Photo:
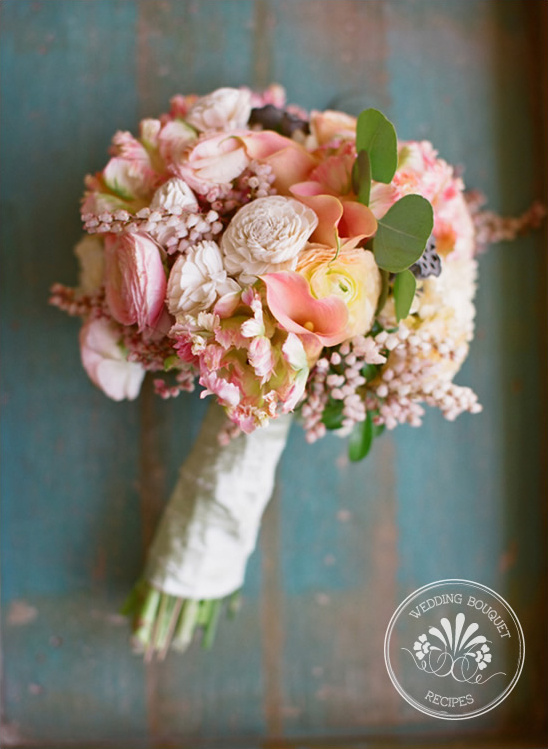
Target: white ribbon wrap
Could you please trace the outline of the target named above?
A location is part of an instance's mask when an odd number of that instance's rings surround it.
[[[155,587],[175,597],[195,599],[214,599],[223,597],[242,587],[247,560],[255,546],[262,514],[272,494],[275,471],[286,443],[291,420],[291,415],[279,417],[248,435],[240,435],[224,447],[218,443],[218,434],[226,418],[222,409],[214,403],[208,411],[198,437],[189,456],[182,466],[178,481],[163,516],[150,549],[145,577]]]

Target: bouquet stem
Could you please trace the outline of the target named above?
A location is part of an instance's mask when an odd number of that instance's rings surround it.
[[[225,603],[227,614],[230,618],[234,617],[239,607],[240,593],[236,591],[223,599],[208,599],[202,600],[178,598],[162,592],[142,580],[135,587],[128,597],[122,609],[123,614],[132,618],[133,637],[132,642],[136,651],[144,653],[145,661],[151,661],[155,654],[161,661],[165,658],[170,647],[179,652],[184,652],[191,643],[196,633],[202,630],[202,647],[209,650],[213,644],[221,611]]]
[[[154,537],[143,578],[137,584],[124,604],[123,613],[132,618],[133,640],[136,650],[144,652],[146,661],[155,657],[164,658],[169,648],[184,651],[192,641],[196,632],[202,630],[202,646],[208,649],[212,645],[222,608],[226,606],[229,616],[233,616],[237,609],[247,561],[255,546],[262,514],[272,493],[275,471],[285,445],[291,420],[289,416],[279,418],[249,435],[241,435],[223,446],[219,442],[217,436],[226,418],[222,409],[214,403],[206,415],[196,443],[180,471],[179,479]]]

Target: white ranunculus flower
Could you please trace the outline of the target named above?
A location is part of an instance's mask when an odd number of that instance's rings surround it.
[[[224,264],[228,272],[244,284],[253,283],[259,275],[284,270],[295,270],[298,255],[317,226],[318,220],[316,214],[309,208],[295,199],[278,196],[270,196],[255,200],[242,207],[234,216],[223,236],[221,245],[224,256]]]
[[[79,281],[79,289],[86,294],[91,294],[98,290],[103,283],[104,275],[104,247],[102,238],[95,236],[91,236],[87,235],[75,246],[74,251],[79,261],[80,266]]]
[[[183,210],[192,211],[198,209],[198,204],[195,194],[185,181],[177,177],[170,179],[157,189],[152,199],[150,206],[151,211],[161,209],[173,214],[180,214]]]
[[[196,314],[201,311],[211,308],[217,299],[226,294],[240,291],[240,286],[233,279],[229,278],[223,264],[223,260],[219,246],[214,241],[202,241],[191,247],[185,254],[180,256],[172,267],[168,281],[167,294],[167,300],[169,311],[176,317],[187,314]]]
[[[231,130],[246,127],[251,111],[251,94],[249,90],[232,88],[220,88],[210,94],[199,98],[190,109],[185,121],[200,131],[217,130]]]

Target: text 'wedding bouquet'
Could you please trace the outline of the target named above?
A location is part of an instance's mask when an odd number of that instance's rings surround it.
[[[286,441],[291,415],[295,413],[312,443],[331,429],[349,437],[350,459],[361,460],[379,431],[404,423],[420,426],[424,403],[439,408],[450,421],[464,411],[480,411],[474,392],[451,381],[467,354],[473,330],[477,237],[461,180],[428,142],[398,142],[393,125],[376,109],[365,110],[356,118],[337,111],[307,112],[285,105],[283,89],[276,85],[259,95],[243,89],[222,88],[206,96],[174,96],[169,114],[141,121],[138,137],[119,131],[113,138],[110,160],[101,172],[87,178],[81,213],[87,235],[75,248],[81,267],[79,287],[53,286],[51,302],[84,320],[80,335],[82,363],[91,380],[114,400],[137,398],[146,371],[156,372],[155,389],[165,399],[194,389],[196,382],[224,408],[212,405],[156,533],[144,576],[128,600],[125,611],[133,616],[135,641],[150,656],[173,646],[184,650],[197,627],[204,627],[204,644],[211,642],[222,600],[241,589],[247,559],[254,548],[262,513],[271,494],[276,466]]]

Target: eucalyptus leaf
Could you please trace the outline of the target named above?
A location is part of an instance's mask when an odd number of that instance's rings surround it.
[[[422,255],[433,228],[433,210],[429,201],[418,195],[412,194],[403,197],[393,205],[378,223],[378,228],[373,241],[373,249],[377,264],[380,268],[393,273],[399,273],[413,265]]]
[[[378,437],[379,436],[383,433],[385,429],[385,425],[383,424],[374,425],[373,429],[374,433],[374,437]]]
[[[365,421],[356,424],[349,438],[349,457],[352,462],[357,462],[363,459],[368,453],[371,447],[374,435],[374,426],[371,412],[368,411]]]
[[[342,427],[344,403],[343,401],[330,400],[324,409],[321,420],[328,430],[335,430]]]
[[[398,157],[396,132],[392,123],[379,111],[375,109],[366,109],[358,116],[356,136],[356,148],[358,153],[362,150],[367,150],[371,165],[371,178],[379,182],[390,183],[397,169]]]
[[[367,206],[369,205],[371,185],[371,165],[368,152],[361,149],[358,153],[352,169],[352,184],[353,190],[357,196],[359,202]]]
[[[396,275],[393,288],[396,315],[398,322],[408,316],[414,297],[416,289],[416,279],[413,273],[408,269]]]
[[[381,269],[380,271],[381,279],[381,290],[377,304],[376,313],[374,314],[378,315],[381,312],[385,305],[388,297],[389,289],[389,272]]]

